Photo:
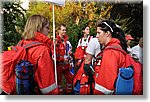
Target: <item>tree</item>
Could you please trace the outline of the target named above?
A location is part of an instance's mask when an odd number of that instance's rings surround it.
[[[95,22],[100,18],[104,17],[109,18],[110,12],[109,12],[112,7],[110,7],[110,4],[105,3],[106,4],[102,7],[106,7],[103,10],[103,13],[101,7],[102,6],[98,7],[97,2],[90,2],[72,1],[66,1],[65,6],[63,7],[55,6],[55,14],[56,30],[57,32],[57,26],[63,23],[67,26],[67,33],[69,37],[69,41],[70,39],[72,46],[73,44],[73,51],[74,51],[77,45],[78,40],[82,37],[82,29],[81,31],[82,26],[86,23],[88,23],[91,28],[91,35],[95,35],[96,33]],[[29,16],[35,14],[40,14],[45,16],[48,17],[51,23],[50,27],[51,31],[50,36],[52,35],[52,4],[43,2],[30,2],[29,10],[27,11],[27,15]],[[101,11],[101,14],[96,12],[98,11],[97,10]],[[107,11],[108,12],[104,12],[106,9]],[[102,4],[104,4],[103,3],[99,3]],[[102,14],[102,17],[101,15]]]
[[[102,18],[103,19],[110,19],[114,21],[121,26],[126,33],[128,32],[132,32],[134,30],[130,27],[133,22],[134,18],[134,17],[129,16],[131,14],[126,11],[126,8],[120,8],[123,6],[121,5],[125,6],[126,4],[121,4],[117,2],[113,3],[107,2],[95,2],[91,1],[87,2],[86,0],[82,1],[73,0],[71,1],[66,1],[65,6],[63,7],[55,6],[55,14],[56,30],[57,32],[57,26],[61,24],[62,23],[64,23],[67,27],[68,28],[67,33],[69,35],[69,39],[71,42],[73,46],[73,52],[75,48],[76,48],[78,40],[82,37],[82,31],[81,29],[85,22],[87,22],[91,28],[91,35],[96,35],[96,30],[95,25],[97,20]],[[45,16],[48,17],[51,23],[50,26],[51,31],[50,36],[52,35],[52,4],[43,2],[30,2],[30,6],[28,11],[27,14],[29,16],[35,14],[40,14]],[[133,8],[129,8],[132,10],[133,10]],[[125,15],[126,15],[128,16],[124,16]],[[132,5],[131,3],[130,5]]]
[[[3,32],[2,30],[3,34],[2,33],[3,39],[2,41],[3,45],[3,50],[7,50],[8,45],[9,46],[16,45],[21,38],[21,34],[20,34],[23,30],[23,29],[25,22],[25,10],[21,7],[19,2],[2,2],[2,8],[3,24]]]
[[[137,40],[138,38],[143,36],[143,2],[141,1],[142,2],[129,3],[131,2],[127,3],[129,2],[125,3],[122,3],[114,4],[114,6],[112,10],[111,11],[111,18],[115,19],[119,18],[120,19],[125,19],[129,22],[125,22],[127,23],[123,25],[126,26],[128,29],[125,30],[125,32],[130,34]],[[124,23],[123,21],[122,24]],[[131,20],[131,24],[130,22]]]

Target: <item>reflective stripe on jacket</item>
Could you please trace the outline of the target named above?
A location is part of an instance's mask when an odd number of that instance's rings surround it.
[[[113,94],[114,90],[110,90],[96,83],[95,84],[95,90],[99,91],[106,95],[110,95]]]
[[[43,93],[41,94],[46,94],[53,91],[53,90],[57,88],[56,83],[53,84],[45,88],[41,88],[40,91]]]
[[[31,43],[29,42],[35,41],[42,42],[44,45],[35,46],[35,47],[28,49],[28,57],[29,61],[30,61],[36,65],[35,75],[34,76],[35,82],[36,82],[38,87],[44,95],[45,94],[57,94],[58,91],[57,88],[55,80],[55,72],[53,63],[51,50],[50,46],[52,43],[52,41],[46,36],[45,35],[38,32],[37,32],[34,38],[34,40],[25,40],[24,39],[23,44]]]
[[[124,67],[125,65],[125,56],[122,52],[116,51],[118,50],[109,49],[105,51],[105,48],[104,51],[102,54],[102,58],[100,62],[100,65],[97,67],[99,67],[97,72],[98,72],[96,76],[96,82],[95,87],[94,94],[113,94],[113,93],[115,89],[114,85],[115,83],[115,81],[117,77],[119,68]],[[118,39],[114,38],[112,38],[106,46],[106,47],[109,46],[119,46],[120,48],[120,41]]]

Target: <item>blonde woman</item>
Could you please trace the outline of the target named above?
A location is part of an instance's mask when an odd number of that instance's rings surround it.
[[[33,46],[27,49],[27,61],[28,61],[33,64],[33,75],[34,73],[32,80],[33,83],[30,83],[30,86],[34,86],[32,88],[28,88],[30,93],[30,89],[32,92],[34,89],[34,92],[30,94],[56,94],[57,94],[58,91],[55,80],[54,68],[51,52],[50,46],[52,43],[51,39],[47,37],[47,36],[49,32],[49,22],[47,18],[43,16],[39,15],[33,15],[29,17],[26,23],[22,37],[23,38],[18,44],[25,47],[26,46],[28,46],[36,44],[36,46]],[[11,89],[7,88],[3,88],[3,92],[4,92],[7,94],[18,94],[18,90],[19,91],[22,89],[20,88],[25,88],[29,87],[27,83],[28,79],[27,80],[25,83],[22,83],[16,80],[17,81],[13,81],[16,79],[12,78],[11,78],[10,82],[16,82],[10,86],[6,84],[3,86],[8,87],[13,87],[13,89],[15,89],[10,92]],[[25,68],[31,66],[24,66]],[[23,91],[27,91],[24,89],[23,89]],[[24,69],[23,67],[22,69]]]
[[[43,43],[43,45],[36,46],[28,50],[28,55],[29,60],[31,60],[37,65],[35,73],[35,79],[34,77],[36,84],[37,82],[37,86],[42,94],[57,94],[57,89],[55,81],[54,68],[53,61],[51,55],[51,51],[50,46],[52,43],[51,38],[50,40],[47,36],[50,30],[49,29],[49,22],[47,18],[43,16],[39,15],[34,15],[30,17],[29,18],[25,26],[24,33],[22,35],[24,39],[23,42],[23,44],[27,44],[32,42],[35,41]]]

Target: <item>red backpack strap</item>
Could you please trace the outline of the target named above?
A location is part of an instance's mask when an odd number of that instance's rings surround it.
[[[107,50],[108,49],[112,49],[122,52],[125,56],[126,54],[126,63],[125,61],[126,65],[127,66],[132,66],[131,62],[133,61],[131,60],[132,58],[128,53],[124,51],[121,47],[117,46],[108,46],[104,49]]]
[[[30,43],[23,45],[24,40],[20,40],[17,45],[18,46],[22,46],[26,49],[39,45],[43,45],[45,44],[37,41],[34,41]]]
[[[88,39],[88,43],[90,41],[93,36],[89,36]],[[82,40],[82,39],[81,37],[80,44],[81,46]]]
[[[25,45],[22,47],[26,49],[39,45],[45,45],[43,43],[39,42],[32,42],[30,43]],[[18,50],[15,46],[11,46],[11,50],[12,49],[17,52]],[[18,46],[22,46],[23,45],[23,41],[18,41],[20,42],[16,45]]]
[[[43,43],[39,42],[32,42],[23,46],[25,49],[28,49],[32,47],[40,45],[45,45]]]
[[[17,45],[18,46],[22,46],[23,42],[23,40],[20,40]]]
[[[119,46],[107,46],[104,50],[104,51],[108,49],[112,49],[117,50],[121,52],[126,55],[127,53]]]
[[[88,43],[90,41],[93,36],[90,36],[88,39]]]
[[[11,49],[12,49],[17,52],[18,51],[16,47],[12,46],[11,45]]]
[[[24,45],[22,43],[21,47],[23,47],[25,49],[25,53],[27,53],[27,51],[29,48],[35,47],[35,46],[38,46],[38,45],[45,45],[42,43],[41,42],[32,42]],[[26,54],[25,54],[25,58],[24,59],[28,59],[28,56],[26,56]],[[22,45],[23,45],[23,46]]]
[[[82,40],[82,39],[81,37],[80,44],[81,46]]]

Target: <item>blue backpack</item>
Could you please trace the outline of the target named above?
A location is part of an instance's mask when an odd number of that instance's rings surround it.
[[[15,68],[16,80],[16,90],[17,94],[22,95],[28,95],[35,94],[35,90],[33,89],[35,89],[34,74],[35,70],[34,72],[34,65],[26,59],[25,58],[21,60],[20,59],[19,64],[18,62]],[[42,44],[43,43],[37,42],[34,42],[27,44],[23,46],[22,46],[27,53],[27,49],[28,49],[35,46]]]
[[[132,95],[133,87],[134,83],[133,76],[134,72],[132,67],[130,66],[126,68],[120,68],[119,71],[118,77],[115,84],[116,92],[115,94],[118,95]]]
[[[34,69],[33,71],[34,67],[33,64],[28,61],[24,60],[21,60],[20,63],[17,64],[15,69],[16,75],[16,86],[17,94],[23,95],[27,94],[26,95],[30,94],[34,94],[34,86],[35,88],[34,83]]]

